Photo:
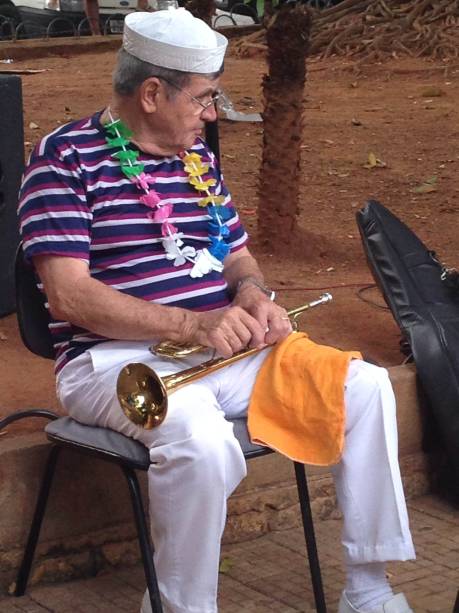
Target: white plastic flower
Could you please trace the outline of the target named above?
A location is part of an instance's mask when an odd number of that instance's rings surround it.
[[[176,235],[164,238],[162,242],[166,252],[166,259],[170,260],[174,260],[174,266],[180,266],[184,264],[187,259],[193,260],[196,255],[196,251],[194,247],[186,246],[181,250],[181,246],[184,245],[183,241]]]
[[[222,262],[213,257],[211,253],[205,248],[198,252],[195,261],[194,265],[190,272],[190,276],[193,278],[201,277],[207,274],[213,270],[220,272],[222,271],[224,267]]]

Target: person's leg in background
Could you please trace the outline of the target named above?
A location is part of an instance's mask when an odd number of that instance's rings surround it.
[[[90,30],[92,35],[101,35],[100,23],[99,18],[99,9],[98,0],[84,0],[84,5],[85,13],[89,23]]]
[[[382,604],[390,602],[394,613],[411,611],[402,595],[394,596],[385,574],[385,561],[415,559],[415,554],[410,532],[406,506],[398,462],[398,444],[395,400],[387,371],[359,360],[352,360],[346,382],[345,398],[346,410],[346,433],[344,453],[340,463],[332,469],[335,480],[338,501],[344,517],[343,542],[347,574],[347,582],[338,613],[350,613],[354,611],[383,611]]]

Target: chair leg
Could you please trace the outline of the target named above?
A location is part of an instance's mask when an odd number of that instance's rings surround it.
[[[316,543],[307,482],[304,465],[298,462],[294,462],[295,473],[300,504],[304,533],[307,549],[311,577],[317,613],[326,613],[326,606],[321,573]]]
[[[135,471],[123,465],[123,470],[128,482],[135,518],[146,581],[149,592],[150,600],[153,613],[163,613],[163,611],[153,558],[153,548],[143,506],[141,493],[137,477]]]
[[[55,471],[57,460],[61,449],[57,446],[53,446],[50,451],[44,473],[28,538],[25,548],[22,561],[18,573],[14,595],[19,597],[25,593],[35,551],[51,487]]]

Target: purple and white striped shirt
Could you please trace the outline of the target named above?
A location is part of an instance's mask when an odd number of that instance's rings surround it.
[[[92,277],[122,292],[148,301],[202,311],[222,307],[229,303],[227,285],[221,273],[213,272],[199,279],[190,278],[191,261],[179,266],[167,259],[161,240],[161,224],[153,222],[147,215],[149,209],[139,201],[140,189],[125,177],[117,159],[111,156],[117,151],[107,145],[100,112],[88,118],[65,125],[41,140],[34,149],[25,172],[20,194],[19,213],[24,252],[27,259],[46,254],[78,258],[88,263]],[[164,202],[175,205],[169,221],[184,235],[184,243],[198,249],[208,246],[208,223],[210,219],[206,209],[198,206],[201,195],[191,186],[179,156],[162,157],[145,154],[140,151],[139,162],[145,163],[145,172],[155,177],[154,188]],[[56,350],[56,373],[70,360],[97,343],[107,339],[62,321],[52,321],[50,327]],[[215,194],[225,196],[224,206],[232,212],[227,224],[230,230],[228,241],[232,252],[246,245],[247,238],[224,182],[214,155],[201,139],[197,139],[191,150],[202,156],[203,162],[210,163],[209,171],[202,179],[213,177],[217,180]]]

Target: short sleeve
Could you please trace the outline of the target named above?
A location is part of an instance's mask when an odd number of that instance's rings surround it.
[[[71,146],[64,143],[57,147],[47,146],[42,152],[43,144],[38,145],[32,154],[25,172],[19,196],[18,214],[25,258],[30,259],[36,255],[56,255],[79,258],[89,263],[90,229],[93,216],[87,204],[86,192],[82,178],[82,172],[75,154]]]

